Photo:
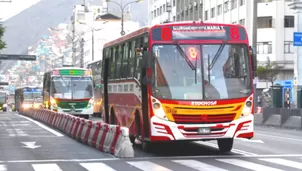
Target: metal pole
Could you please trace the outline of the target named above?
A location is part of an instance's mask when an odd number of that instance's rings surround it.
[[[84,66],[84,40],[82,37],[81,42],[81,50],[80,63],[80,67],[83,68]]]
[[[254,0],[253,3],[253,23],[252,40],[253,40],[252,45],[254,51],[256,56],[257,56],[257,31],[258,25],[257,25],[258,9],[258,0]],[[254,80],[253,84],[254,86],[253,85],[254,89],[253,87],[254,95],[255,95],[253,99],[254,99],[254,113],[255,113],[257,108],[256,107],[257,102],[256,93],[256,88],[257,84]],[[255,77],[255,72],[254,74],[254,79]]]
[[[124,26],[124,8],[121,8],[121,34],[122,36],[125,35]]]
[[[94,54],[95,56],[94,51],[94,47],[95,49],[94,42],[94,35],[95,31],[93,27],[92,32],[92,61],[94,61]]]

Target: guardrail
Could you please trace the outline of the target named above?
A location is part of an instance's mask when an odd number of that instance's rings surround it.
[[[116,125],[112,125],[97,121],[88,120],[63,113],[59,113],[48,110],[42,109],[28,109],[24,111],[20,111],[20,114],[32,118],[41,122],[51,127],[59,130],[67,135],[72,138],[97,149],[103,152],[110,153],[118,157],[134,157],[134,151],[131,143],[129,137],[129,128],[123,127]]]
[[[302,109],[297,109],[299,108],[294,109],[280,108],[263,108],[262,110],[258,110],[259,112],[255,113],[254,117],[255,121],[255,125],[263,125],[270,126],[287,128],[298,129],[302,129]]]

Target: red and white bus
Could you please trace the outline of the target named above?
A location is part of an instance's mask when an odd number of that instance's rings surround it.
[[[128,127],[130,131],[130,138],[133,143],[136,138],[141,141],[144,150],[148,150],[152,142],[175,141],[186,140],[193,141],[200,140],[204,141],[211,140],[217,140],[220,152],[229,152],[233,146],[233,140],[237,137],[250,139],[254,136],[253,93],[253,74],[256,68],[256,58],[249,43],[248,36],[245,28],[240,25],[194,22],[180,22],[178,23],[167,23],[141,29],[105,44],[103,54],[102,74],[104,87],[104,118],[107,123],[116,124]]]

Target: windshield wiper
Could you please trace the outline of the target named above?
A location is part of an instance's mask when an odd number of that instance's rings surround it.
[[[216,53],[211,63],[208,67],[209,70],[211,70],[220,56],[227,42],[227,40],[223,40],[222,44],[221,44]]]
[[[177,48],[177,49],[181,55],[186,61],[189,66],[190,66],[192,70],[196,70],[196,66],[194,66],[194,65],[191,61],[190,59],[183,50],[180,46],[176,40],[175,44]]]

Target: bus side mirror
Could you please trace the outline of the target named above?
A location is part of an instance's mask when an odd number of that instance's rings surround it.
[[[250,45],[249,52],[249,57],[251,58],[252,64],[252,69],[255,73],[257,69],[257,57],[256,53],[252,47]]]

